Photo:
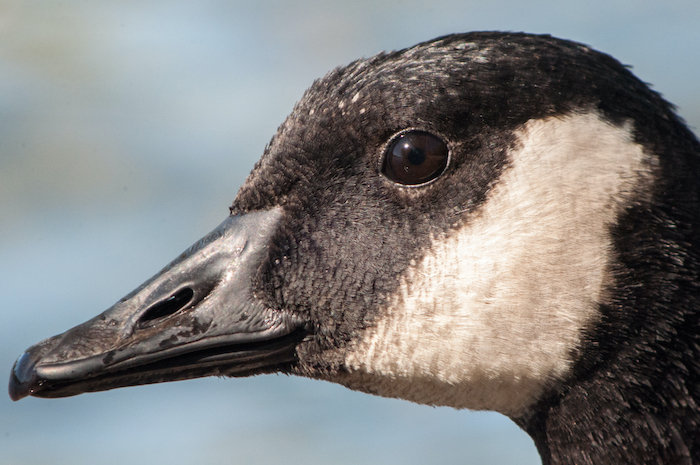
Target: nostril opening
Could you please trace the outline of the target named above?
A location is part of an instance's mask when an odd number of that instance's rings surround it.
[[[143,313],[140,319],[141,324],[145,323],[174,314],[189,303],[194,295],[194,291],[190,288],[187,287],[179,290],[174,294],[163,300],[155,304]]]

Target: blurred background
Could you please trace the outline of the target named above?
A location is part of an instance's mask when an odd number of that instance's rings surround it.
[[[633,66],[636,74],[666,96],[695,131],[700,123],[700,3],[695,0],[643,1],[613,0],[580,2],[491,0],[485,1],[414,0],[294,1],[46,1],[0,1],[0,336],[0,373],[8,375],[15,359],[29,346],[86,320],[112,305],[224,219],[238,188],[274,132],[311,82],[336,66],[385,50],[402,48],[446,33],[492,29],[546,33],[587,43]],[[532,440],[499,414],[428,407],[356,393],[332,384],[271,375],[239,380],[206,379],[110,391],[58,400],[26,399],[14,404],[0,392],[0,463],[8,465],[63,464],[393,464],[539,464]]]

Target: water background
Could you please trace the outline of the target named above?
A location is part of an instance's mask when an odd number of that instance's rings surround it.
[[[696,129],[700,124],[700,7],[698,0],[652,1],[388,1],[121,1],[0,1],[0,371],[8,375],[16,357],[31,344],[76,325],[104,310],[217,225],[226,215],[235,193],[274,132],[311,82],[336,66],[385,50],[396,49],[451,32],[493,29],[545,33],[584,42],[634,66],[635,73],[678,106],[680,114]],[[428,407],[356,393],[332,384],[271,375],[239,380],[206,379],[126,389],[56,400],[25,399],[15,404],[0,394],[0,465],[235,464],[539,464],[533,441],[506,418],[497,414]]]

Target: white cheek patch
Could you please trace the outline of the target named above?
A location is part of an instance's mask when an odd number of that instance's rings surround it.
[[[612,256],[609,228],[642,185],[652,182],[649,156],[631,138],[629,127],[617,127],[603,121],[595,112],[541,120],[531,120],[517,133],[520,147],[510,152],[511,165],[505,169],[483,206],[472,214],[463,227],[448,237],[435,237],[429,252],[410,269],[382,318],[366,331],[345,357],[349,373],[336,380],[352,388],[427,404],[493,410],[515,417],[537,400],[546,388],[566,378],[572,366],[571,353],[578,345],[582,328],[596,320],[598,303],[605,299],[605,285],[610,283],[609,266]]]

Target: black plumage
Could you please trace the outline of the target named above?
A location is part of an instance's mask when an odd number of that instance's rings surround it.
[[[435,237],[450,237],[476,217],[512,161],[511,153],[518,148],[517,131],[530,121],[596,112],[613,127],[630,127],[631,141],[647,153],[650,178],[609,227],[612,260],[606,266],[612,277],[597,308],[599,317],[581,330],[580,344],[570,349],[573,366],[567,378],[551,384],[529,408],[512,419],[534,438],[544,463],[689,463],[700,460],[699,284],[700,261],[699,144],[668,103],[614,59],[579,44],[544,36],[487,32],[446,36],[396,52],[386,53],[336,69],[312,85],[273,138],[231,207],[232,218],[245,218],[252,213],[275,211],[255,259],[241,258],[248,282],[244,301],[235,303],[239,332],[265,326],[265,338],[232,340],[201,348],[212,322],[196,314],[198,303],[210,301],[220,285],[211,277],[205,285],[184,283],[197,301],[172,304],[174,296],[191,295],[179,285],[161,284],[158,276],[141,288],[157,306],[130,310],[149,332],[137,337],[154,339],[167,349],[183,344],[176,357],[198,356],[196,367],[190,359],[156,357],[135,368],[118,357],[122,346],[109,346],[118,334],[91,327],[36,345],[21,357],[12,373],[10,391],[16,399],[28,394],[53,397],[122,386],[217,374],[236,376],[275,371],[332,380],[348,371],[347,352],[360,335],[378,325],[413,265],[423,259]],[[397,134],[412,130],[429,132],[445,142],[451,155],[446,169],[433,182],[415,187],[398,185],[381,174],[385,151]],[[80,381],[74,369],[61,371],[60,363],[94,360],[79,367]],[[74,338],[103,336],[98,351]],[[143,357],[136,340],[123,357]],[[257,360],[255,364],[226,356],[244,352]],[[197,247],[178,260],[194,260],[202,247]],[[187,329],[177,333],[158,332],[175,324]],[[202,362],[214,355],[226,358],[224,363]],[[253,238],[255,228],[234,226]],[[124,314],[131,305],[127,299],[116,309]],[[186,348],[194,334],[199,338],[190,353]],[[42,365],[60,366],[56,372],[42,371]]]

